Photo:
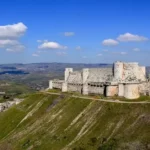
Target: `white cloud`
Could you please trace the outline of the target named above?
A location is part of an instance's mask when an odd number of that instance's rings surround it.
[[[134,48],[133,51],[138,52],[141,50],[138,48]]]
[[[4,39],[0,39],[0,47],[7,47],[13,45],[18,45],[20,43],[16,40]]]
[[[38,50],[37,53],[39,53],[39,54],[43,52],[43,50]]]
[[[77,46],[76,49],[77,50],[81,50],[81,46]]]
[[[65,31],[64,36],[74,36],[76,34],[73,32],[66,32]]]
[[[100,53],[96,56],[101,56],[104,55]]]
[[[56,54],[60,56],[64,56],[68,54],[65,52],[57,52]]]
[[[81,57],[84,59],[89,58],[86,56]]]
[[[9,38],[17,38],[23,35],[24,35],[25,31],[26,33],[27,27],[28,26],[26,26],[21,22],[19,23],[10,25],[0,26],[0,38],[6,38],[4,39]]]
[[[123,51],[121,52],[112,52],[113,54],[126,55],[128,53]]]
[[[40,49],[67,49],[67,46],[60,45],[60,44],[56,42],[52,42],[46,41],[37,47]]]
[[[35,57],[39,57],[39,54],[33,53],[32,56]]]
[[[25,48],[26,47],[19,42],[19,37],[23,35],[24,35],[25,31],[26,33],[27,28],[21,21],[20,23],[9,25],[0,26],[0,48],[2,48],[6,50],[8,52],[22,52]]]
[[[15,45],[9,48],[6,48],[6,51],[9,52],[20,52],[24,51],[25,47],[24,45],[18,44],[19,45]]]
[[[139,42],[148,40],[149,39],[143,36],[136,35],[129,33],[124,33],[126,34],[119,35],[117,39],[118,40],[124,42],[128,42],[132,41],[135,42]]]
[[[119,42],[113,39],[106,39],[101,43],[105,46],[115,46],[119,44]]]
[[[126,52],[120,52],[121,55],[126,55],[128,53]]]
[[[43,41],[41,40],[37,40],[38,43],[41,43]]]

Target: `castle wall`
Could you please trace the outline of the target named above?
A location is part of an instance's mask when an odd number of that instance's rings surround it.
[[[118,96],[119,96],[123,97],[124,95],[124,85],[123,84],[119,84],[118,87]]]
[[[115,62],[114,65],[114,78],[117,80],[122,80],[123,78],[123,63],[121,62]]]
[[[104,86],[90,85],[88,85],[88,93],[95,94],[104,94]]]
[[[150,97],[150,81],[146,81],[148,82],[144,82],[139,85],[139,90],[140,94],[149,95]]]
[[[118,86],[110,85],[111,86],[107,86],[106,89],[106,96],[110,97],[113,96],[118,95]]]
[[[111,80],[113,75],[113,71],[112,68],[90,68],[89,71],[89,76],[87,80],[88,80],[88,83],[100,83],[104,82],[109,81]]]
[[[125,84],[124,89],[124,97],[128,99],[136,99],[140,97],[139,90],[139,84]]]
[[[73,71],[75,72],[70,72],[69,76],[67,80],[68,83],[73,84],[82,84],[82,73],[78,71]]]
[[[49,89],[53,89],[53,81],[51,79],[49,82]]]
[[[89,75],[89,70],[90,69],[86,68],[84,70],[83,68],[82,76],[83,80],[83,84],[86,82]]]
[[[135,62],[131,63],[116,62],[115,64],[114,62],[114,79],[118,81],[118,82],[121,81],[125,81],[125,82],[129,81],[133,81],[138,80],[145,81],[146,79],[146,71],[145,67],[142,67],[138,65],[139,64]]]
[[[62,85],[62,92],[67,92],[68,90],[68,84],[65,82],[63,82]]]
[[[82,85],[74,84],[68,84],[68,91],[75,92],[83,93],[82,92],[82,87],[83,89]]]
[[[66,82],[69,76],[70,72],[73,72],[73,68],[66,68],[64,74],[65,80]]]
[[[62,82],[57,81],[53,81],[53,88],[60,89],[62,89]]]
[[[145,67],[137,65],[139,64],[135,62],[131,63],[117,62],[114,64],[113,71],[112,68],[86,68],[81,71],[73,71],[73,68],[66,68],[64,73],[65,79],[66,80],[50,80],[49,83],[49,89],[55,88],[60,89],[62,89],[62,92],[66,92],[69,91],[82,93],[83,95],[87,95],[91,93],[96,94],[106,94],[106,96],[115,96],[113,95],[123,96],[126,98],[131,99],[135,99],[139,97],[139,93],[149,93],[150,96],[150,83],[146,82],[146,71]]]
[[[88,86],[89,85],[85,83],[84,85],[83,83],[83,90],[82,94],[84,95],[88,95],[89,93]]]
[[[139,79],[139,68],[138,63],[124,63],[123,79],[123,80],[130,81],[136,80]]]
[[[141,66],[140,68],[139,66],[139,79],[141,79],[143,81],[147,80],[146,79],[146,67],[145,66]]]

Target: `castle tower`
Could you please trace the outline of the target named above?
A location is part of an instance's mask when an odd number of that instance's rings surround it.
[[[140,66],[139,69],[139,79],[141,79],[141,81],[146,81],[146,67],[144,66]]]
[[[117,80],[122,80],[123,78],[123,62],[120,62],[118,61],[114,63],[114,78]]]
[[[132,83],[134,84],[125,84],[124,91],[124,97],[128,99],[136,99],[140,97],[139,90],[139,84],[135,83],[136,84]]]
[[[145,77],[146,75],[146,67],[145,66],[141,66],[142,73],[143,73]]]
[[[49,82],[49,89],[53,89],[53,81],[51,79]]]
[[[62,85],[62,92],[67,92],[68,90],[67,82],[63,82]]]
[[[90,69],[86,68],[84,69],[83,70],[82,74],[83,80],[83,84],[87,81],[89,74],[89,70]]]
[[[87,81],[89,74],[89,70],[90,69],[86,68],[85,69],[84,68],[82,73],[83,81],[83,95],[88,95],[88,85]]]
[[[134,76],[138,79],[139,79],[139,64],[137,62],[134,62],[130,63],[126,63],[126,66],[128,67],[125,69],[130,71],[131,74],[132,72]]]
[[[66,82],[69,76],[70,72],[73,72],[73,68],[66,68],[65,71],[64,75],[65,77],[65,82]]]

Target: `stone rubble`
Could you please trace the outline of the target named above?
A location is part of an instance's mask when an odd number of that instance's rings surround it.
[[[8,101],[1,103],[0,104],[0,112],[1,112],[5,111],[12,106],[16,105],[23,101],[25,99],[14,98],[14,100],[12,101]]]

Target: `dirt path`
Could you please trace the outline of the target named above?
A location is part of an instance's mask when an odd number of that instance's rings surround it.
[[[104,102],[117,103],[131,104],[150,104],[150,101],[143,101],[135,102],[137,101],[133,102],[134,101],[130,102],[132,101],[127,101],[113,100],[108,100],[93,98],[83,96],[79,96],[71,95],[71,97],[76,98],[87,99],[91,100],[95,100]],[[48,92],[43,91],[42,93],[44,93],[54,95],[62,95],[62,93],[58,93]]]

